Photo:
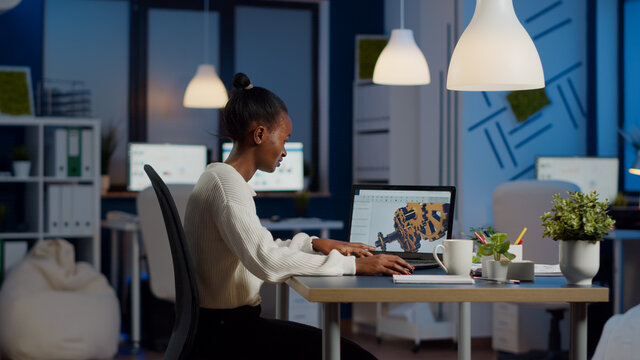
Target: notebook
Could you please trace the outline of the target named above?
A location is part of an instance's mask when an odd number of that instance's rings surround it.
[[[375,253],[393,254],[401,257],[418,269],[437,267],[432,250],[446,238],[451,238],[455,203],[455,186],[409,186],[358,184],[352,186],[350,219],[348,227],[348,241],[353,242],[360,242],[377,248]]]

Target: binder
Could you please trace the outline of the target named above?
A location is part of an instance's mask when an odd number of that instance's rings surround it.
[[[81,150],[80,141],[80,129],[76,128],[67,128],[67,164],[68,170],[67,175],[70,177],[79,177],[81,174],[81,159],[80,148]]]
[[[73,209],[72,211],[73,203],[73,185],[60,185],[61,189],[61,204],[60,211],[61,233],[66,235],[74,233],[72,231],[73,228],[72,223]]]
[[[80,138],[81,148],[80,157],[81,155],[81,177],[92,177],[93,175],[93,129],[82,129]]]
[[[54,155],[53,159],[54,165],[54,169],[52,175],[58,178],[62,178],[67,177],[67,130],[64,128],[57,128],[54,133],[54,150],[53,148]]]
[[[79,185],[73,185],[73,201],[72,212],[73,210],[72,219],[72,234],[90,235],[93,230],[93,185]]]
[[[47,231],[51,234],[62,234],[61,219],[61,185],[48,185],[47,188]]]

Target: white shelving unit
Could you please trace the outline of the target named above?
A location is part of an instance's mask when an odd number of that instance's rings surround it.
[[[44,239],[63,238],[73,243],[75,247],[77,260],[86,261],[92,264],[96,269],[100,269],[100,121],[96,119],[51,117],[14,117],[0,116],[0,132],[12,131],[12,127],[19,134],[24,133],[24,138],[16,140],[16,144],[25,144],[31,157],[31,169],[30,176],[26,178],[18,178],[11,176],[0,176],[0,191],[15,191],[21,205],[18,209],[7,208],[7,212],[19,210],[21,213],[15,215],[21,225],[19,229],[6,223],[4,227],[15,228],[10,232],[0,232],[0,238],[8,241],[13,240],[39,241]],[[91,185],[92,189],[90,196],[84,200],[85,209],[91,209],[91,223],[88,230],[78,233],[49,233],[47,225],[47,199],[46,195],[49,185]],[[50,157],[46,145],[51,142],[56,128],[75,128],[92,130],[92,141],[91,154],[80,154],[91,157],[92,168],[89,176],[75,177],[56,177],[48,173]]]

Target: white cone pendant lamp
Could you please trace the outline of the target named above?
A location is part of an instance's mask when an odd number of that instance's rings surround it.
[[[213,65],[209,64],[199,64],[195,77],[189,83],[185,92],[183,103],[184,106],[190,108],[221,108],[225,106],[228,99],[227,91],[223,83],[217,74]]]
[[[189,83],[185,92],[183,100],[183,106],[190,108],[221,108],[225,106],[228,100],[228,95],[223,83],[217,74],[213,65],[208,63],[208,38],[209,0],[205,0],[204,21],[204,53],[205,63],[198,66],[196,74]]]
[[[428,64],[424,56],[415,41],[412,30],[404,29],[404,0],[401,0],[401,28],[392,30],[391,36],[389,41],[377,59],[373,74],[373,82],[377,84],[390,85],[422,85],[430,83],[430,76]]]
[[[517,18],[514,9],[512,0],[477,0],[474,14],[470,23],[461,36],[453,52],[449,67],[447,79],[447,89],[469,91],[497,91],[520,90],[543,88],[545,85],[543,69],[538,52],[532,40]]]

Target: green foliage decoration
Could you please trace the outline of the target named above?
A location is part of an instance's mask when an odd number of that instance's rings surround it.
[[[113,125],[109,125],[102,134],[101,141],[101,175],[109,175],[109,167],[110,159],[115,151],[118,143],[117,138],[117,128]]]
[[[549,99],[544,88],[541,89],[525,90],[511,92],[507,97],[513,112],[519,122],[523,122],[524,121],[550,103]]]
[[[598,201],[598,194],[594,191],[587,194],[580,192],[569,192],[569,198],[561,198],[559,194],[554,194],[552,202],[553,208],[540,217],[542,221],[542,225],[545,229],[543,233],[543,237],[550,237],[556,240],[572,240],[601,241],[608,231],[612,229],[615,222],[608,214],[608,198],[603,202]]]
[[[30,159],[28,151],[25,145],[20,145],[15,147],[12,151],[12,159],[15,161],[27,161]]]
[[[485,238],[486,244],[482,244],[479,248],[477,252],[477,256],[472,260],[475,262],[479,262],[481,256],[492,256],[494,260],[499,261],[512,261],[516,255],[508,252],[510,245],[509,241],[507,239],[507,234],[503,233],[495,233]]]

